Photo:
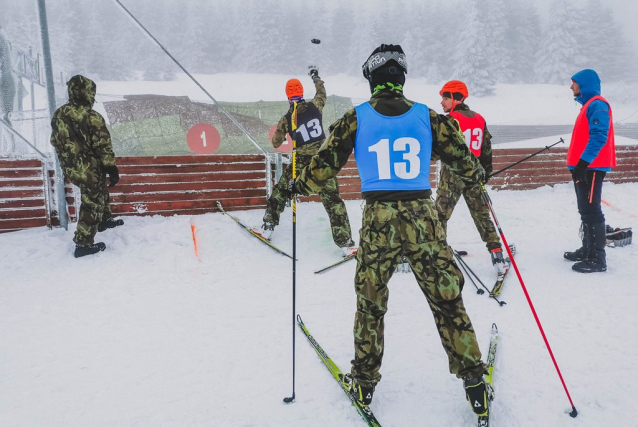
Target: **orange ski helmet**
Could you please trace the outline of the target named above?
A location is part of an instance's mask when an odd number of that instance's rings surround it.
[[[298,79],[290,79],[286,84],[285,90],[289,101],[300,101],[303,97],[303,86]]]
[[[440,91],[440,95],[446,97],[453,98],[458,101],[461,101],[469,96],[468,91],[466,85],[462,81],[456,80],[446,82],[443,87]],[[459,97],[453,97],[454,94],[459,94],[463,97],[460,99],[456,99]]]

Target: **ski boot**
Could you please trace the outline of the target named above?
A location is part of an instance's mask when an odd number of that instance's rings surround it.
[[[264,223],[261,227],[252,227],[251,230],[254,233],[260,236],[266,240],[269,242],[274,231],[275,225],[273,224],[268,223]]]
[[[98,228],[97,230],[98,232],[102,232],[108,229],[123,225],[124,223],[122,219],[113,219],[111,216],[98,224]]]
[[[504,276],[509,268],[509,264],[503,257],[503,253],[501,248],[494,248],[490,252],[492,263],[496,270],[499,277]]]
[[[342,377],[343,386],[354,398],[361,407],[368,407],[372,400],[374,392],[374,387],[369,387],[358,384],[352,377],[349,373]]]
[[[464,386],[466,394],[466,398],[472,408],[473,412],[477,414],[480,417],[484,417],[488,416],[489,407],[488,406],[488,399],[486,386],[483,377],[473,379],[468,379],[464,380]]]
[[[85,256],[94,254],[105,250],[106,248],[105,243],[99,242],[94,244],[86,245],[76,245],[74,253],[74,258],[79,258]]]

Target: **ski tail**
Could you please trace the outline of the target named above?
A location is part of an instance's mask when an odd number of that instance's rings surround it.
[[[345,263],[355,258],[356,258],[356,253],[351,255],[350,255],[328,266],[314,272],[314,274],[319,274]]]
[[[342,372],[323,349],[311,334],[303,322],[300,315],[297,315],[297,322],[300,328],[311,345],[325,366],[340,386],[341,388],[348,397],[359,414],[369,427],[381,427],[381,424],[377,420],[370,408],[361,406],[350,392],[346,389],[342,379],[344,375]]]
[[[218,208],[220,212],[229,217],[238,225],[243,229],[263,243],[265,244],[275,251],[287,257],[292,259],[293,257],[273,244],[262,236],[260,234],[256,233],[249,227],[243,223],[236,217],[227,212],[219,201],[216,202]]]

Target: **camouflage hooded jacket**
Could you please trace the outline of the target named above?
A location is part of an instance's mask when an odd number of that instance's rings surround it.
[[[279,121],[275,132],[272,138],[272,143],[275,148],[278,148],[284,142],[289,131],[286,115],[284,115]],[[323,81],[320,79],[316,79],[315,82],[316,93],[314,98],[310,102],[315,105],[320,112],[322,112],[325,105],[327,96]],[[298,147],[297,152],[300,155],[315,155],[323,144],[324,140],[319,141]],[[297,113],[302,114],[307,110],[307,102],[303,100],[297,104]],[[288,111],[292,113],[292,105]]]
[[[341,168],[345,165],[354,148],[357,131],[357,121],[355,109],[351,109],[346,113],[330,127],[330,134],[318,154],[313,157],[309,165],[302,170],[296,184],[296,188],[301,194],[307,195],[318,192],[329,179],[336,176]],[[470,152],[463,137],[455,128],[453,122],[446,116],[437,114],[434,110],[429,109],[432,134],[432,160],[440,160],[451,168],[465,183],[477,183],[482,179],[483,171],[478,161]],[[382,115],[395,116],[405,113],[411,108],[414,102],[404,97],[402,91],[394,89],[385,89],[373,95],[370,101],[371,106]],[[431,193],[428,189],[426,192],[404,191],[380,191],[370,192],[363,195],[366,200],[404,200],[422,197],[428,197]]]
[[[67,178],[73,181],[80,180],[90,172],[97,174],[103,174],[105,167],[116,165],[110,134],[107,128],[103,117],[91,108],[95,101],[96,85],[92,80],[80,75],[76,75],[67,82],[69,102],[57,109],[52,119],[52,126],[51,143],[56,150],[62,167]]]

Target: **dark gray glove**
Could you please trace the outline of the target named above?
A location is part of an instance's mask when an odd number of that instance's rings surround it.
[[[119,179],[119,172],[117,166],[113,166],[105,167],[105,170],[109,177],[109,183],[110,181],[109,187],[113,187],[114,186],[118,183]]]
[[[590,163],[582,159],[580,159],[575,167],[572,172],[572,176],[575,183],[582,182],[586,184],[588,183],[588,167]]]
[[[318,74],[318,70],[315,68],[311,68],[308,74],[312,79],[314,83],[316,80],[320,80],[320,78]]]

